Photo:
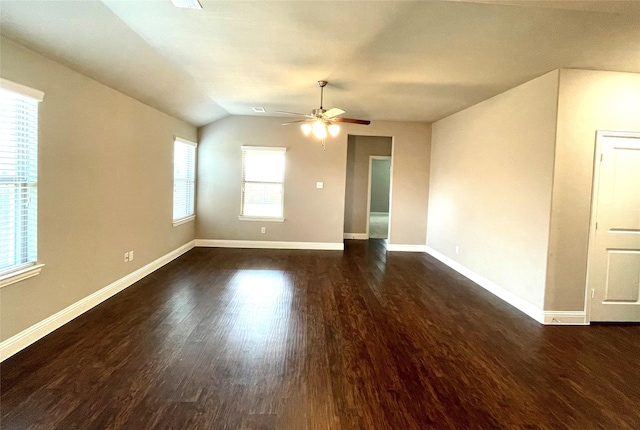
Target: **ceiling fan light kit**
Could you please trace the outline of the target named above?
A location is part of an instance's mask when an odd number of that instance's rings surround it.
[[[312,135],[322,141],[323,149],[325,149],[325,140],[328,135],[335,137],[340,133],[340,126],[335,122],[345,122],[366,125],[370,124],[370,121],[347,118],[337,118],[340,115],[346,112],[342,109],[334,108],[327,110],[323,108],[323,95],[324,87],[329,83],[326,81],[317,81],[321,91],[320,109],[313,109],[309,115],[291,112],[281,111],[276,111],[279,113],[305,117],[305,119],[283,123],[282,125],[288,125],[302,122],[301,129],[304,135],[307,136]]]

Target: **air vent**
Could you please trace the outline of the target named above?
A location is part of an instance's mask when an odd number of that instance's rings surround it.
[[[202,5],[200,4],[198,0],[171,0],[174,6],[181,8],[194,9],[202,9]]]
[[[259,113],[264,113],[266,112],[264,108],[262,107],[254,107],[252,108],[254,112]]]

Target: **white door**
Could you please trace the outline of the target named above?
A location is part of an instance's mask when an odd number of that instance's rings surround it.
[[[592,236],[590,240],[588,278],[588,292],[591,296],[590,321],[640,321],[640,133],[616,133],[598,132],[598,141],[601,155],[596,168],[594,203],[593,207],[595,224],[592,229]]]

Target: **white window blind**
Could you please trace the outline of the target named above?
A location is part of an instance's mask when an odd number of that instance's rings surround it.
[[[174,179],[173,202],[173,218],[174,224],[182,220],[189,220],[195,217],[194,207],[195,205],[195,174],[196,150],[197,144],[192,142],[176,138],[174,142]]]
[[[0,276],[24,269],[37,263],[37,189],[38,167],[38,103],[43,99],[43,93],[2,79],[0,91]]]
[[[242,146],[242,197],[241,216],[246,217],[283,219],[285,160],[286,148],[272,147],[252,147]]]

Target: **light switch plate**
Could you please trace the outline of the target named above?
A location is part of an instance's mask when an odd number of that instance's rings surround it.
[[[324,183],[322,182],[316,182],[316,188],[320,189],[324,188]]]

